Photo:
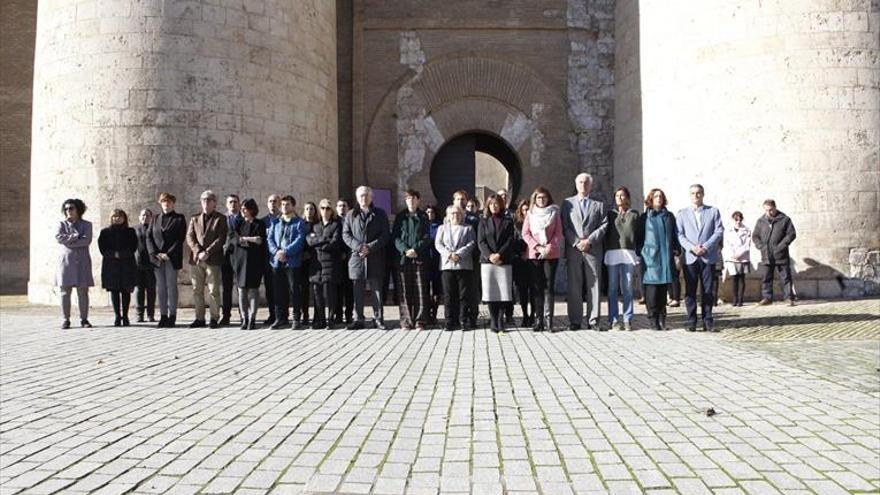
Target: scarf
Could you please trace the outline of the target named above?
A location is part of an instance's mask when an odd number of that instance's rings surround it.
[[[557,205],[550,205],[543,208],[535,206],[531,207],[528,214],[529,216],[530,229],[541,245],[548,245],[547,229],[555,220],[558,210]]]

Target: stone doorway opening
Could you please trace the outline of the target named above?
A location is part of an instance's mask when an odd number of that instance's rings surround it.
[[[508,190],[510,202],[514,203],[519,195],[522,181],[521,163],[515,151],[500,137],[484,132],[469,132],[450,139],[440,148],[433,158],[430,171],[431,187],[439,207],[444,208],[451,203],[453,192],[460,189],[467,191],[470,196],[479,199],[481,208],[488,196],[503,188]]]

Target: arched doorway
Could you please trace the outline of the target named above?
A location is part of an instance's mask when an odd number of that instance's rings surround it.
[[[432,161],[430,173],[431,186],[438,205],[443,208],[450,204],[453,192],[462,188],[472,197],[476,196],[482,204],[485,198],[499,189],[506,188],[509,192],[509,198],[512,203],[519,196],[522,180],[522,173],[520,161],[517,155],[504,140],[491,134],[480,132],[472,132],[459,135],[446,142],[438,151]]]

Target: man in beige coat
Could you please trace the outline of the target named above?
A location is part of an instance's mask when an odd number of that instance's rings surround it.
[[[210,328],[217,328],[220,315],[220,290],[222,279],[223,247],[227,238],[228,228],[225,216],[216,211],[216,195],[209,189],[201,194],[200,201],[203,212],[193,215],[190,219],[186,240],[191,251],[190,255],[191,275],[194,307],[196,316],[189,328],[205,328],[205,303],[204,292],[206,281],[209,289]]]

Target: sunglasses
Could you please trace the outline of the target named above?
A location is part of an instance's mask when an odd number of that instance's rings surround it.
[[[331,210],[332,208],[328,206],[321,206],[320,209],[323,210]]]

